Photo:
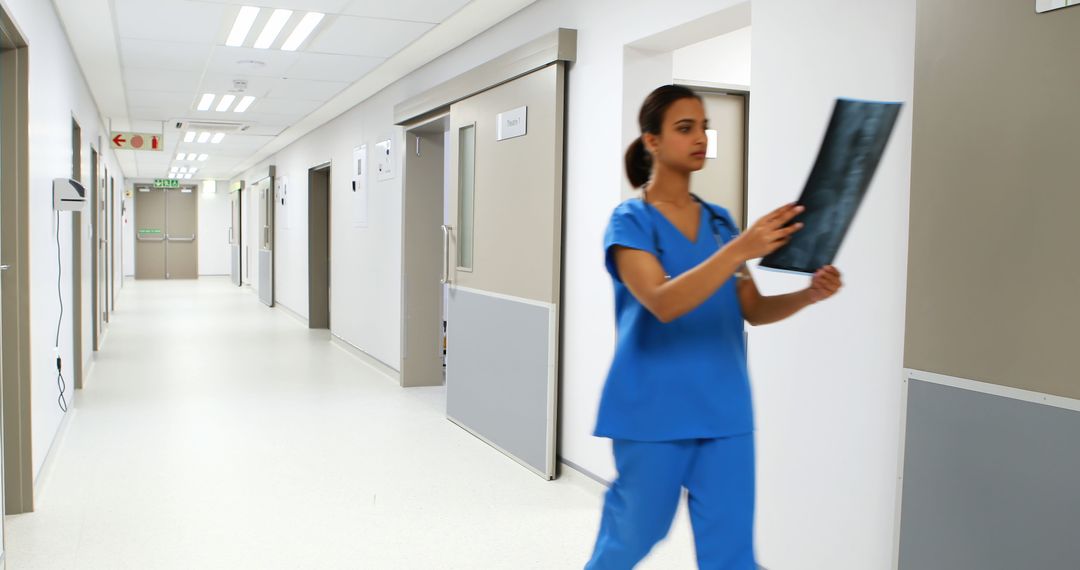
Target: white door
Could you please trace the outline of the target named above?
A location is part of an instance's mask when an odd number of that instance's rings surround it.
[[[554,478],[556,469],[556,422],[559,351],[559,312],[562,254],[564,64],[556,63],[452,105],[451,110],[451,180],[457,187],[450,200],[453,225],[450,242],[447,377],[447,417],[547,479]]]

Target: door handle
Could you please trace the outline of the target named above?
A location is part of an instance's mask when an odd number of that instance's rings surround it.
[[[450,283],[449,269],[450,245],[450,234],[452,230],[452,227],[445,224],[441,226],[443,234],[443,266],[442,277],[440,281],[444,285]]]
[[[168,241],[185,242],[194,242],[197,236],[193,234],[192,235],[179,237],[171,235],[167,235],[166,238]]]
[[[2,264],[4,265],[0,265],[0,271],[7,271],[11,269],[11,266],[7,264]]]
[[[147,238],[137,234],[136,239],[137,241],[148,242],[161,242],[166,241],[166,237],[151,238]]]

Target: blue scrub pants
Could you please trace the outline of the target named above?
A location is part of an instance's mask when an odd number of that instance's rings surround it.
[[[703,570],[757,570],[753,550],[754,486],[754,435],[748,434],[728,438],[651,442],[613,440],[613,447],[618,477],[606,495],[599,534],[592,558],[585,570],[630,570],[668,533],[684,487],[688,488],[690,513],[699,568]]]

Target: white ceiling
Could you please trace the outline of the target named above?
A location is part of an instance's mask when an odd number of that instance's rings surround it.
[[[108,127],[115,131],[164,132],[164,152],[119,150],[117,155],[125,175],[130,178],[166,177],[171,166],[199,166],[196,178],[229,178],[415,69],[535,1],[533,0],[140,0],[53,0]],[[246,4],[262,8],[244,44],[251,46],[275,7],[294,11],[271,50],[224,46],[240,8]],[[242,122],[248,128],[241,133],[228,133],[221,144],[183,142],[184,132],[174,128],[178,120]],[[203,93],[223,94],[256,96],[256,101],[246,113],[199,111],[195,109]],[[297,52],[276,50],[307,11],[325,12],[326,16]],[[176,162],[179,152],[207,153],[211,159],[201,163]],[[243,93],[233,92],[235,79],[248,82]],[[440,34],[428,34],[438,27]]]

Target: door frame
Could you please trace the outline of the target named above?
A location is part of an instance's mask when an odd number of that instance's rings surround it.
[[[332,160],[308,169],[308,326],[312,329],[330,329],[331,322],[330,287],[331,267],[330,258],[331,250]],[[325,178],[325,185],[317,180]]]
[[[100,200],[100,182],[101,166],[100,154],[94,144],[90,143],[90,206],[90,220],[91,274],[91,298],[92,334],[92,352],[99,352],[101,345],[101,338],[103,330],[100,313],[100,287],[99,280],[100,236],[99,232]]]
[[[30,351],[29,190],[29,107],[28,85],[29,79],[28,46],[19,30],[0,5],[0,87],[3,91],[0,103],[0,149],[4,154],[3,166],[0,170],[0,232],[0,259],[11,268],[1,273],[3,286],[0,290],[0,316],[3,342],[0,366],[0,398],[3,410],[3,472],[4,514],[19,514],[34,511],[31,405]]]

